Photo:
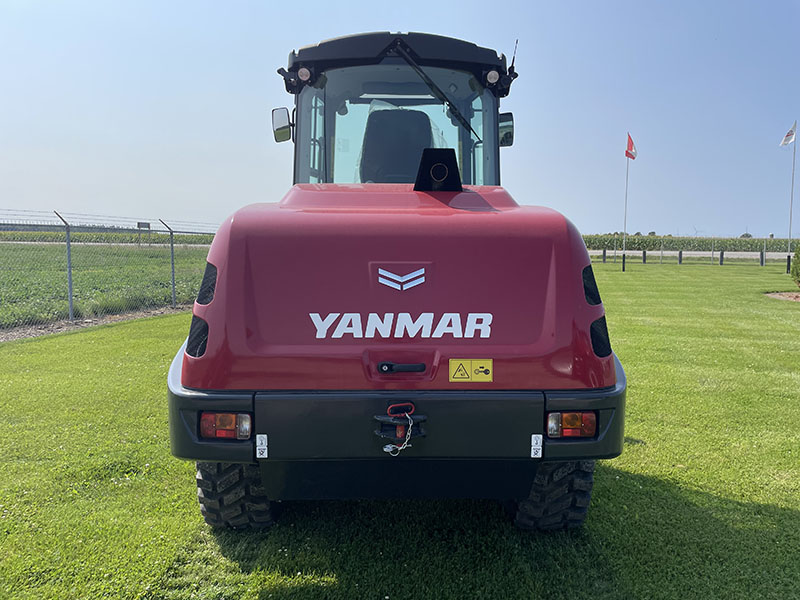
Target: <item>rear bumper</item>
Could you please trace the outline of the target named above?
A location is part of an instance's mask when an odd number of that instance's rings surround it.
[[[215,462],[260,463],[267,491],[273,499],[399,497],[471,497],[502,498],[525,497],[540,461],[590,460],[617,457],[623,448],[626,377],[616,357],[617,382],[613,388],[565,391],[298,391],[245,391],[229,392],[189,390],[180,385],[183,348],[172,363],[168,378],[169,416],[172,454],[180,458]],[[207,409],[253,414],[253,434],[267,440],[267,458],[256,459],[256,439],[211,441],[198,438],[199,413]],[[382,428],[375,417],[386,414],[388,404],[411,401],[415,407],[414,416],[425,416],[415,431],[424,430],[399,457],[391,457],[382,448],[388,441],[375,433]],[[544,435],[545,413],[560,410],[596,410],[599,430],[596,438],[551,440]],[[532,457],[532,436],[541,436],[541,459]]]

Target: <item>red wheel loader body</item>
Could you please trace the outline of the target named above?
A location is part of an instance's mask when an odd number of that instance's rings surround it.
[[[295,123],[276,125],[276,140],[288,126],[295,143],[295,184],[280,202],[248,205],[223,223],[212,245],[189,336],[170,369],[169,394],[173,454],[221,465],[257,465],[262,492],[272,500],[304,498],[419,497],[478,497],[524,500],[542,464],[574,464],[618,455],[622,449],[626,378],[610,346],[603,308],[582,238],[567,218],[548,208],[518,205],[499,184],[499,148],[503,143],[503,115],[498,119],[497,104],[517,74],[495,52],[437,35],[380,33],[339,38],[292,53],[288,71],[281,69],[287,90],[298,96]]]

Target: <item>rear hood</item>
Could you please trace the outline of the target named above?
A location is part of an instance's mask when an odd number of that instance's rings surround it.
[[[295,185],[279,204],[254,204],[239,211],[221,227],[208,256],[218,270],[215,298],[207,305],[195,305],[195,314],[209,323],[206,352],[198,358],[184,357],[183,385],[204,389],[567,389],[607,387],[614,384],[613,356],[599,357],[593,353],[589,325],[604,314],[602,305],[589,306],[584,295],[582,270],[590,261],[578,231],[560,214],[544,207],[519,207],[502,187],[473,187],[459,193],[415,193],[410,185]],[[453,380],[450,359],[485,361],[493,366],[491,377]],[[384,362],[426,365],[423,372],[384,374],[377,367]],[[464,362],[470,372],[482,366]]]

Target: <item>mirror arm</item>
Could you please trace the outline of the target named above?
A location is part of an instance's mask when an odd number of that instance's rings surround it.
[[[282,67],[277,70],[277,72],[284,80],[286,91],[291,94],[295,94],[299,93],[300,82],[296,74],[287,71]]]

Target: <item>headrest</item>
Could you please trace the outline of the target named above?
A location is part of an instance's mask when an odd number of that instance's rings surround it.
[[[411,183],[415,181],[423,149],[433,146],[431,121],[426,113],[416,110],[388,109],[374,111],[369,114],[365,130],[360,169],[361,182],[366,183]]]

